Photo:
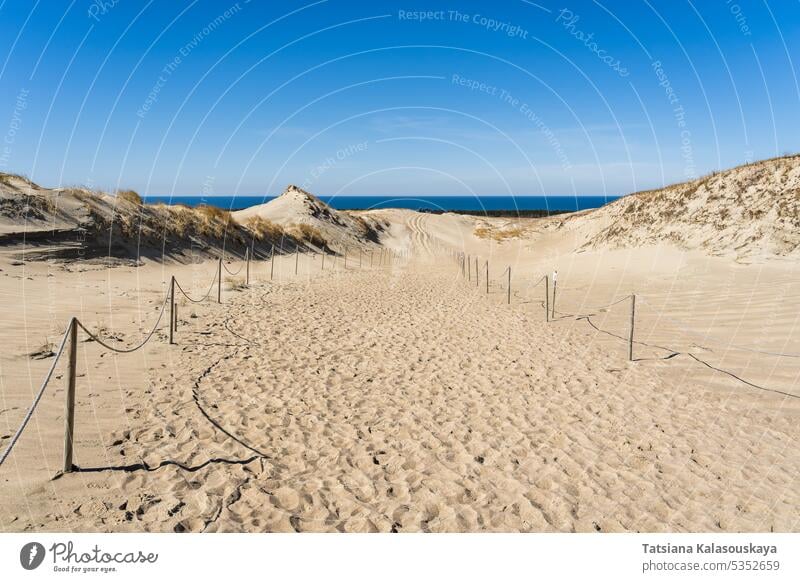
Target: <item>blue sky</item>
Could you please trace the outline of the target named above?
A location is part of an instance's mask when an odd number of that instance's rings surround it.
[[[678,181],[748,161],[800,150],[800,1],[722,0],[428,2],[258,1],[0,0],[0,170],[26,174],[45,186],[82,185],[103,189],[132,188],[144,194],[277,194],[290,182],[318,194],[435,195],[616,195]]]

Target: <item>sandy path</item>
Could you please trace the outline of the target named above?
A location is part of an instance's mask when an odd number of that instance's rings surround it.
[[[797,413],[778,395],[710,385],[688,374],[677,384],[663,372],[669,361],[631,364],[587,325],[545,325],[535,303],[504,307],[502,289],[495,283],[489,298],[457,277],[457,269],[445,258],[380,269],[321,275],[258,282],[246,291],[226,294],[226,305],[203,304],[182,320],[178,346],[147,371],[147,388],[127,391],[125,423],[80,443],[79,465],[98,469],[24,487],[28,504],[3,499],[4,529],[207,531],[678,531],[797,530],[800,499],[796,486],[799,464]],[[414,244],[434,246],[418,233]]]

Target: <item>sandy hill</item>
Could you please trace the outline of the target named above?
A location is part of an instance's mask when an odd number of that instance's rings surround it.
[[[296,246],[305,246],[306,242],[283,232],[280,228],[266,228],[261,224],[247,226],[240,224],[226,211],[206,206],[191,208],[180,205],[144,205],[136,192],[126,191],[113,195],[81,188],[44,188],[21,176],[0,173],[0,245],[14,248],[23,246],[26,259],[90,259],[98,257],[136,260],[143,258],[161,259],[167,256],[181,260],[221,255],[241,255],[251,246],[263,256],[277,239],[283,236],[285,249],[291,250]]]
[[[0,173],[0,236],[11,237],[25,233],[34,239],[38,233],[57,233],[61,231],[68,231],[89,225],[91,218],[88,206],[79,199],[87,192],[82,190],[49,190],[41,187],[22,176]],[[99,193],[97,197],[99,203],[105,202]]]
[[[403,247],[418,235],[420,220],[436,227],[436,237],[462,247],[469,231],[476,239],[527,240],[538,248],[557,248],[564,252],[672,244],[682,249],[697,249],[709,254],[746,258],[794,256],[800,252],[800,154],[757,162],[665,188],[632,194],[601,208],[544,219],[517,219],[448,215],[428,217],[418,213],[388,209],[371,211],[339,211],[299,187],[289,185],[284,193],[265,204],[232,213],[210,207],[188,208],[183,206],[143,205],[136,193],[128,192],[116,196],[78,188],[45,189],[20,176],[0,173],[0,244],[42,244],[42,257],[112,256],[129,258],[192,255],[242,254],[252,244],[263,257],[279,240],[285,252],[298,248],[344,250],[377,244]],[[37,258],[30,248],[25,251],[28,258]]]
[[[373,213],[351,212],[336,210],[315,196],[293,185],[289,185],[282,194],[269,202],[232,213],[235,220],[242,224],[257,224],[257,220],[264,220],[277,225],[299,238],[317,242],[318,246],[323,244],[337,250],[352,246],[365,246],[379,243],[381,235],[390,227],[389,223]]]
[[[599,209],[549,220],[548,230],[567,230],[573,235],[579,248],[619,248],[670,243],[684,249],[699,249],[713,255],[732,255],[738,257],[781,257],[800,253],[800,154],[757,162],[710,175],[693,181],[669,186],[661,189],[631,194]]]

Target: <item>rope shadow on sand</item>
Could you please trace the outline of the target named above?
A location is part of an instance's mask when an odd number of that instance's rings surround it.
[[[73,464],[73,472],[92,473],[96,473],[109,471],[126,472],[144,471],[149,472],[153,472],[165,467],[174,466],[188,472],[196,472],[210,465],[246,465],[258,459],[267,458],[261,455],[253,455],[245,459],[229,459],[216,457],[209,459],[198,465],[191,466],[182,463],[178,461],[170,460],[161,461],[158,465],[151,466],[145,462],[114,466],[82,467]],[[60,472],[52,479],[55,480],[64,475],[64,472]]]

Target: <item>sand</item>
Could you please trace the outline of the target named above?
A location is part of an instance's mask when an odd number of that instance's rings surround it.
[[[526,222],[524,236],[498,241],[473,235],[481,219],[375,210],[392,225],[383,244],[411,256],[380,267],[328,259],[322,272],[320,256],[301,255],[299,275],[294,276],[294,257],[280,257],[271,282],[268,262],[253,263],[251,287],[236,291],[227,282],[222,303],[180,304],[177,346],[166,345],[166,323],[142,352],[116,356],[92,342],[80,343],[75,463],[83,470],[58,477],[63,438],[63,366],[9,461],[0,470],[0,528],[4,531],[523,531],[796,531],[800,530],[799,449],[800,358],[773,355],[800,353],[797,267],[793,261],[765,260],[751,264],[664,245],[628,250],[596,249],[578,253],[563,232]],[[48,336],[54,342],[71,314],[129,346],[151,327],[172,273],[195,295],[205,294],[216,267],[212,261],[191,265],[149,263],[137,268],[31,263],[13,266],[9,256],[0,259],[3,350],[0,395],[0,436],[5,447],[52,360],[29,357]],[[626,300],[605,311],[594,308],[634,293],[638,295],[636,361],[628,362],[626,341],[631,304]],[[541,276],[556,268],[559,282],[556,321],[545,323]],[[480,257],[480,283],[465,281],[449,252],[455,249]],[[512,265],[512,304],[508,307],[501,272]],[[490,261],[490,294],[485,294],[483,261]]]

